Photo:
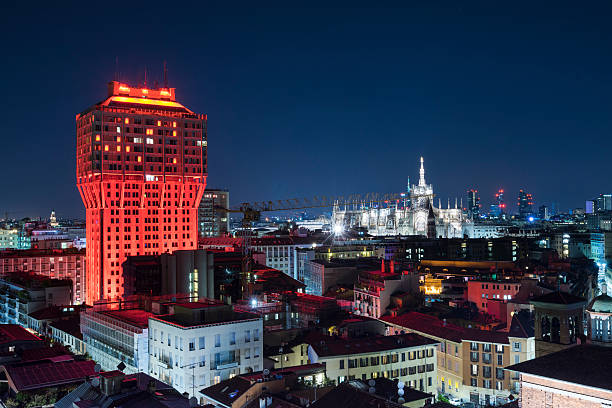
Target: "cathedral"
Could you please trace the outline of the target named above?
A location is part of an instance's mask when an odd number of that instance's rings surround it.
[[[442,208],[440,200],[438,200],[438,207],[434,207],[434,196],[432,184],[426,184],[423,157],[420,161],[419,184],[410,186],[408,182],[408,191],[404,195],[406,199],[393,203],[382,204],[361,203],[350,208],[337,204],[333,207],[332,221],[334,225],[341,225],[347,228],[359,227],[367,229],[368,233],[375,236],[396,235],[420,235],[432,238],[437,237],[450,238],[463,237],[467,226],[473,222],[464,212],[461,207],[457,207],[457,199],[453,209],[448,201],[447,208]]]

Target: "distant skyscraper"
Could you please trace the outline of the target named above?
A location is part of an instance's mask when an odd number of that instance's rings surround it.
[[[550,217],[549,209],[548,206],[544,205],[542,205],[539,207],[539,211],[538,215],[541,220],[548,220]]]
[[[520,219],[525,219],[532,215],[533,215],[533,199],[532,195],[528,193],[521,189],[518,194],[518,211]]]
[[[481,205],[480,204],[480,198],[477,190],[473,189],[467,191],[467,196],[468,200],[467,205],[468,214],[475,220],[479,218]]]
[[[86,265],[86,303],[90,304],[101,298],[115,298],[123,295],[121,263],[130,255],[152,255],[179,250],[197,248],[197,209],[206,185],[207,135],[207,116],[195,113],[176,101],[174,88],[161,88],[133,87],[114,81],[109,84],[108,98],[76,115],[77,149],[77,186],[86,209],[87,260]]]
[[[229,218],[227,212],[219,211],[217,207],[225,208],[229,208],[229,190],[206,190],[203,196],[198,209],[198,228],[200,237],[217,237],[226,235],[229,230]]]
[[[491,205],[491,210],[490,215],[495,218],[501,218],[503,217],[505,213],[506,205],[503,198],[504,193],[504,189],[499,189],[497,193],[495,195],[495,204]]]
[[[612,211],[612,194],[600,194],[597,198],[587,201],[586,206],[586,212],[589,213],[589,210],[592,210],[591,213],[600,213],[606,211]],[[588,204],[591,203],[591,205]]]

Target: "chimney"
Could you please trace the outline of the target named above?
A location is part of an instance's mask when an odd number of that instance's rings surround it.
[[[121,392],[121,386],[125,376],[122,372],[116,370],[114,371],[106,372],[101,374],[101,391],[107,396],[111,396],[117,394]]]

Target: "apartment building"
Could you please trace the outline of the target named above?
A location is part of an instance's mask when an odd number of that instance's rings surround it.
[[[0,279],[0,323],[8,323],[19,324],[25,327],[28,325],[28,314],[54,305],[70,305],[72,301],[72,282],[65,280],[50,279],[44,276],[22,273],[13,273]]]
[[[520,321],[514,319],[508,332],[496,332],[465,328],[449,324],[432,316],[411,312],[397,316],[385,316],[380,319],[388,325],[387,334],[392,335],[404,332],[416,333],[438,342],[437,355],[438,375],[436,381],[438,392],[449,396],[458,398],[465,402],[471,402],[477,405],[497,405],[508,402],[510,395],[518,396],[516,374],[504,373],[504,368],[518,361],[523,361],[536,355],[532,321],[528,315]]]
[[[418,275],[409,273],[410,272],[396,273],[393,270],[385,272],[383,267],[382,270],[362,272],[359,273],[358,281],[354,285],[354,305],[356,314],[378,318],[385,314],[391,303],[391,296],[399,292],[408,293],[415,293],[419,291]],[[393,267],[393,261],[391,261],[391,270]]]
[[[71,279],[73,286],[73,300],[69,303],[78,304],[84,302],[85,290],[85,271],[86,267],[85,262],[86,257],[84,249],[68,248],[70,249],[54,249],[42,250],[38,249],[5,251],[0,252],[0,275],[3,276],[17,272],[23,272],[32,273],[45,276],[54,279]]]
[[[197,392],[203,388],[243,373],[263,370],[263,318],[250,313],[235,312],[231,306],[208,301],[182,303],[174,305],[174,314],[162,316],[149,316],[149,352],[150,356],[148,370],[150,375],[172,386],[179,391],[197,397]]]
[[[380,378],[397,379],[404,382],[408,387],[429,393],[435,393],[436,389],[437,365],[435,350],[438,342],[420,335],[410,333],[387,336],[355,338],[322,337],[309,341],[308,354],[310,363],[326,363],[326,376],[337,384],[354,379],[366,380]]]

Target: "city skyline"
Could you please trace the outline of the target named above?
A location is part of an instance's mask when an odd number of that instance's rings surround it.
[[[456,7],[448,5],[389,9],[253,9],[246,5],[240,13],[210,4],[199,25],[191,25],[196,14],[174,9],[162,17],[158,12],[125,8],[125,16],[139,12],[141,22],[111,20],[104,10],[92,18],[98,23],[108,21],[108,32],[96,34],[93,22],[75,19],[76,10],[59,7],[54,10],[12,9],[13,19],[6,24],[5,48],[12,63],[2,65],[3,77],[12,79],[6,88],[13,101],[5,110],[5,157],[1,165],[3,189],[12,192],[0,201],[0,211],[12,217],[44,216],[54,209],[59,217],[84,217],[84,212],[74,182],[74,116],[99,96],[118,70],[120,80],[136,85],[143,81],[146,68],[149,82],[162,80],[162,61],[168,61],[170,86],[177,88],[178,97],[194,110],[209,114],[209,187],[231,189],[233,202],[400,190],[407,176],[413,177],[418,157],[425,156],[429,178],[443,199],[466,196],[467,189],[478,188],[484,212],[498,188],[504,188],[511,210],[521,187],[534,195],[535,206],[558,201],[562,208],[584,207],[584,201],[608,190],[605,155],[612,143],[608,137],[612,124],[608,118],[612,58],[607,51],[612,33],[606,23],[612,11],[608,6],[584,10],[558,6],[553,10],[537,4],[526,13],[518,6],[508,9],[490,5]],[[131,44],[111,48],[131,28],[143,50],[136,52]],[[136,32],[164,19],[175,21],[157,29],[157,39]],[[27,28],[35,23],[47,34],[42,39]],[[184,35],[193,40],[193,46],[179,45]],[[25,130],[30,143],[23,143]]]

